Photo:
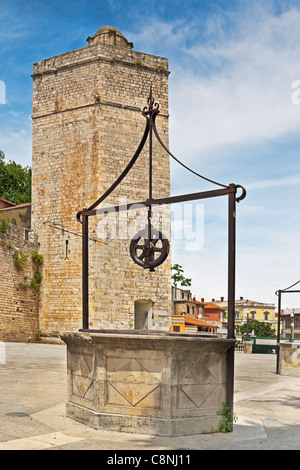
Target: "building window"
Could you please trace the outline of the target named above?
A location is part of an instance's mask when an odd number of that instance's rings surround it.
[[[187,304],[187,312],[189,315],[190,311],[190,308]]]
[[[173,331],[176,332],[180,332],[180,326],[176,325],[173,326]]]
[[[235,320],[239,320],[239,311],[236,311],[235,314]]]
[[[266,322],[269,318],[269,312],[265,311],[267,312],[264,312],[264,319]]]
[[[253,320],[255,320],[255,316],[256,312],[255,311],[251,311],[250,313],[252,321]]]

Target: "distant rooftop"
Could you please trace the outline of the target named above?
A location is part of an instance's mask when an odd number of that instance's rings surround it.
[[[1,207],[1,204],[2,200],[0,197],[0,211],[9,211],[21,208],[21,207],[30,206],[31,206],[31,202],[29,203],[24,203],[16,205],[16,204],[11,203],[11,204],[4,207]]]

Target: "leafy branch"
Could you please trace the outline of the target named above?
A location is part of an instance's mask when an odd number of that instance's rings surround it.
[[[177,264],[174,264],[171,269],[175,271],[173,275],[171,276],[174,283],[174,285],[180,284],[180,285],[185,287],[187,286],[191,286],[192,279],[191,278],[187,278],[183,275],[184,271],[181,265]]]

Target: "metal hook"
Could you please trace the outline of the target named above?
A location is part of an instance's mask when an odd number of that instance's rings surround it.
[[[236,198],[236,202],[240,202],[242,200],[246,197],[246,190],[243,186],[239,185],[235,185],[236,188],[238,188],[242,189],[242,194],[238,197]]]

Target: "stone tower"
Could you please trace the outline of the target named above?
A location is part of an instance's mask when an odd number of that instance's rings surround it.
[[[164,58],[133,51],[133,45],[115,28],[107,26],[99,29],[95,35],[87,39],[89,46],[35,63],[33,69],[33,115],[32,200],[32,228],[38,235],[39,251],[44,257],[39,307],[41,337],[56,337],[63,331],[72,331],[82,327],[82,310],[81,225],[76,219],[77,212],[94,203],[111,185],[127,165],[137,148],[145,128],[145,120],[141,112],[147,102],[150,86],[161,110],[156,123],[161,138],[168,147],[168,61]],[[124,213],[111,221],[107,219],[109,230],[103,231],[104,220],[99,217],[90,218],[89,243],[90,328],[147,328],[159,330],[170,328],[171,303],[171,268],[170,257],[152,273],[133,262],[129,254],[129,243],[134,231],[138,214]],[[130,173],[101,206],[144,201],[148,196],[148,150],[146,146]],[[165,151],[153,140],[153,197],[168,197],[170,190],[169,159]],[[170,239],[170,215],[167,207],[157,214],[158,228]],[[139,216],[142,224],[146,219],[146,212],[141,209]]]

